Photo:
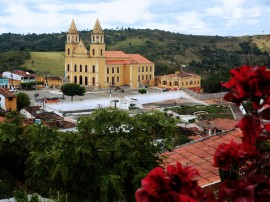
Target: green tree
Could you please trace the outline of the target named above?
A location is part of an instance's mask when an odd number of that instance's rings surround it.
[[[17,109],[18,111],[25,107],[28,107],[30,105],[31,101],[29,96],[27,96],[29,95],[23,92],[21,92],[17,94]]]
[[[71,96],[71,101],[73,101],[73,96],[77,95],[82,96],[84,95],[86,90],[85,87],[83,87],[78,84],[72,83],[67,83],[69,84],[65,84],[61,86],[61,90],[64,95]]]
[[[4,122],[0,123],[0,165],[3,170],[2,174],[6,173],[2,179],[2,183],[7,183],[6,178],[13,179],[16,184],[22,185],[24,180],[25,162],[29,152],[27,148],[26,149],[26,144],[25,137],[23,133],[23,126],[22,122],[23,118],[18,112],[9,112],[6,116]],[[7,189],[5,193],[10,193]],[[9,187],[12,188],[12,186]]]

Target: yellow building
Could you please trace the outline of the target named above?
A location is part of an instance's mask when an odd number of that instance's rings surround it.
[[[126,85],[132,88],[138,88],[141,84],[146,84],[151,86],[154,85],[154,69],[155,71],[154,63],[139,54],[127,54],[121,51],[106,51],[105,48],[104,33],[98,20],[97,19],[91,34],[91,38],[90,49],[88,50],[81,39],[75,23],[73,19],[67,33],[67,37],[65,47],[65,77],[67,83],[76,83],[85,86],[92,86],[96,88],[102,88],[111,86],[122,86]]]
[[[2,87],[0,87],[0,108],[1,108],[6,111],[17,111],[17,99],[15,95],[8,90]]]
[[[177,71],[176,70],[175,74],[164,75],[159,77],[158,86],[158,87],[163,88],[168,88],[172,90],[176,90],[186,88],[199,92],[201,91],[201,76],[193,74]]]

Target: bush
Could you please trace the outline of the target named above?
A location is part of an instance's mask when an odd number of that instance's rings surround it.
[[[146,89],[139,89],[138,92],[142,94],[145,94],[147,92]]]

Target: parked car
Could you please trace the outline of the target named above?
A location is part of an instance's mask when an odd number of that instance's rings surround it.
[[[17,89],[11,89],[8,91],[13,92],[17,92]]]

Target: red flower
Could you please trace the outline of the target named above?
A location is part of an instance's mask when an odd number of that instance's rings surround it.
[[[241,130],[242,130],[243,134],[242,142],[244,143],[251,144],[255,144],[258,137],[260,135],[261,129],[260,119],[258,117],[250,115],[246,115],[241,119],[237,125]]]
[[[199,174],[197,170],[190,167],[182,167],[178,161],[176,166],[171,165],[167,167],[167,172],[165,173],[162,168],[158,167],[153,169],[141,182],[142,188],[138,189],[135,194],[136,200],[138,202],[179,202],[181,201],[192,202],[206,198],[202,188],[197,184],[197,181],[193,180],[194,176]]]
[[[162,168],[160,167],[156,167],[141,181],[142,187],[151,195],[156,197],[160,196],[165,195],[170,191],[169,179],[165,174]]]
[[[224,200],[227,199],[232,199],[232,201],[237,201],[250,202],[254,202],[254,190],[255,186],[251,184],[247,181],[243,180],[235,181],[230,181],[227,180],[223,181],[219,190],[218,197],[220,202],[226,201]]]
[[[246,160],[255,159],[259,157],[259,154],[255,147],[249,144],[238,144],[232,141],[228,144],[226,143],[220,144],[216,150],[214,157],[214,166],[218,167],[224,170],[230,170],[234,164],[238,164],[246,162],[244,161]]]
[[[136,191],[135,195],[136,201],[139,202],[183,202],[180,199],[180,195],[178,193],[171,191],[163,195],[159,196],[154,196],[148,193],[146,189],[142,188],[140,188]],[[191,202],[193,202],[192,200]]]
[[[252,98],[253,102],[253,107],[257,109],[261,108],[263,105],[259,102],[261,102],[261,99],[265,99],[265,95],[270,95],[270,71],[265,68],[264,66],[260,67],[244,66],[240,66],[242,67],[236,68],[231,70],[230,73],[232,77],[231,80],[226,83],[222,85],[230,90],[230,92],[229,93],[225,95],[224,99],[235,103],[239,105],[243,100],[247,100],[248,98]]]
[[[178,193],[185,195],[187,195],[195,199],[200,200],[204,198],[205,196],[203,190],[197,183],[197,181],[193,180],[194,176],[200,175],[199,174],[199,172],[195,169],[189,166],[185,167],[181,167],[183,166],[178,162],[177,161],[176,166],[169,165],[167,168],[167,172],[170,179],[170,183],[172,190],[176,191]]]

